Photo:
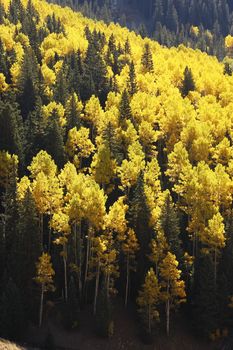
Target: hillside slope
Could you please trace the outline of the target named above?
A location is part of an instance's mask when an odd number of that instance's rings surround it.
[[[88,19],[68,8],[64,8],[39,0],[4,0],[0,8],[0,191],[1,198],[0,245],[0,336],[16,339],[23,335],[27,321],[43,323],[49,310],[57,302],[61,303],[61,319],[67,329],[77,328],[81,325],[80,312],[90,304],[96,317],[96,330],[100,335],[111,337],[114,330],[114,321],[111,308],[115,295],[119,294],[127,307],[129,300],[138,311],[137,323],[141,325],[144,340],[153,342],[153,333],[157,328],[168,335],[174,326],[173,314],[176,310],[197,334],[213,340],[226,336],[232,328],[232,297],[233,195],[233,78],[231,68],[204,53],[181,46],[169,49],[118,25]]]

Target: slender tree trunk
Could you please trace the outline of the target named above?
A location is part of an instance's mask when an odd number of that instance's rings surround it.
[[[107,296],[109,299],[109,293],[110,279],[110,275],[108,271],[107,274]]]
[[[67,279],[67,264],[66,251],[66,247],[64,247],[64,250],[65,256],[63,256],[64,270],[64,276],[65,292],[65,300],[67,303],[68,295]]]
[[[217,251],[215,248],[214,253],[214,283],[216,289],[217,272]]]
[[[80,222],[78,235],[79,247],[78,246],[79,252],[79,268],[78,272],[79,270],[78,276],[79,274],[79,289],[80,299],[82,295],[82,245],[81,228],[81,222]]]
[[[43,239],[43,214],[40,214],[39,225],[40,234],[41,238],[42,250],[43,251],[44,244]]]
[[[74,247],[75,245],[74,253],[74,257],[76,267],[78,265],[77,252],[77,224],[75,221],[74,226]]]
[[[90,242],[91,238],[89,232],[88,233],[87,241],[86,254],[86,264],[85,269],[84,284],[84,288],[85,290],[87,279],[89,266],[89,262],[90,248]]]
[[[99,261],[97,267],[96,280],[95,289],[94,304],[94,316],[96,313],[97,297],[98,295],[99,282],[100,272],[100,263]]]
[[[128,300],[129,283],[129,272],[130,274],[129,267],[129,252],[127,255],[127,272],[126,281],[126,285],[125,300],[125,307],[127,306]]]
[[[151,334],[151,305],[149,305],[148,308],[148,324],[149,334]]]
[[[39,327],[41,327],[42,323],[43,313],[43,309],[44,293],[44,288],[42,285],[41,293],[40,304],[39,319]]]
[[[169,336],[170,330],[170,301],[168,298],[166,308],[166,328],[167,336]]]
[[[48,250],[50,253],[51,247],[51,225],[49,224],[49,228],[48,239]],[[51,213],[49,216],[49,222],[51,221]]]

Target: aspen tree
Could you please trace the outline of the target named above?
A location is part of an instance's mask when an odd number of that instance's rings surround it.
[[[160,265],[161,291],[161,300],[163,300],[165,304],[166,312],[166,330],[168,337],[170,332],[170,312],[172,308],[176,306],[185,301],[186,294],[185,289],[185,284],[183,280],[181,280],[181,272],[178,268],[178,263],[176,259],[176,256],[169,252],[162,261]]]
[[[137,299],[137,303],[139,307],[139,312],[143,314],[143,317],[147,326],[148,332],[150,335],[152,331],[153,321],[157,320],[158,322],[159,318],[159,313],[156,307],[159,302],[160,294],[160,287],[158,281],[158,280],[154,271],[151,267],[150,269],[147,273],[145,278],[145,282],[142,287],[141,291],[139,291],[139,295]]]
[[[41,327],[42,323],[43,311],[44,298],[44,294],[49,291],[54,291],[55,289],[54,285],[53,284],[53,280],[55,273],[52,266],[51,259],[50,255],[46,253],[43,253],[39,259],[39,260],[36,266],[37,270],[35,281],[40,285],[41,289],[40,307],[39,318],[39,326]]]

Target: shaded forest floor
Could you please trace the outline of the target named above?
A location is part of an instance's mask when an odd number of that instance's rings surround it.
[[[95,330],[95,322],[93,317],[91,308],[80,313],[80,326],[77,330],[67,331],[63,328],[57,307],[50,311],[48,319],[44,323],[42,329],[35,328],[31,328],[27,336],[27,343],[38,347],[43,345],[48,334],[52,334],[57,349],[70,350],[159,350],[214,350],[220,348],[213,344],[204,342],[193,335],[184,320],[173,320],[173,328],[169,339],[160,331],[154,338],[153,344],[147,345],[143,344],[140,333],[134,310],[130,309],[125,310],[120,300],[117,300],[114,311],[114,334],[111,339],[105,339],[97,336]]]

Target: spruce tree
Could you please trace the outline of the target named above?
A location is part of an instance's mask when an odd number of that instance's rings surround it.
[[[79,312],[79,308],[78,293],[74,278],[71,275],[70,281],[68,287],[68,297],[67,302],[65,306],[65,326],[67,329],[71,329],[77,327],[79,322],[78,317]]]
[[[141,59],[141,63],[144,71],[146,72],[153,73],[154,69],[153,60],[151,49],[149,43],[147,43],[144,45],[144,49],[143,54]]]
[[[183,97],[186,97],[190,91],[194,91],[195,89],[195,84],[192,73],[191,69],[186,66],[184,73],[184,77],[182,83],[181,89],[181,93]]]
[[[16,154],[19,158],[20,164],[20,170],[22,170],[24,165],[24,142],[25,142],[23,122],[19,110],[18,105],[15,101],[15,97],[13,94],[9,94],[6,101],[0,100],[0,150],[5,150],[12,154]]]
[[[19,102],[23,119],[27,119],[29,113],[35,110],[37,100],[38,90],[38,79],[39,75],[37,59],[34,52],[32,48],[25,48],[25,51],[21,69],[21,72],[18,85],[19,91],[20,91],[18,100]]]
[[[19,204],[18,209],[18,213],[17,236],[19,240],[18,245],[18,250],[17,254],[19,271],[18,272],[18,284],[23,292],[24,301],[28,300],[26,307],[30,313],[33,308],[34,303],[33,286],[33,278],[36,272],[36,263],[40,254],[42,250],[42,245],[40,232],[39,227],[39,222],[37,212],[32,194],[29,189],[28,189],[23,200]]]
[[[108,297],[106,288],[103,287],[99,293],[98,294],[97,302],[96,315],[96,328],[99,335],[103,337],[111,337],[113,334],[113,329],[112,306],[110,298]]]
[[[58,167],[61,168],[64,166],[65,162],[64,144],[63,141],[62,130],[59,122],[59,118],[56,111],[54,110],[48,120],[45,133],[44,144],[45,149],[47,153],[51,155]]]
[[[196,328],[199,333],[208,337],[212,332],[218,328],[218,317],[217,319],[218,312],[217,297],[214,278],[214,270],[213,263],[212,259],[210,255],[202,255],[197,259],[196,263],[194,281],[192,299],[193,312],[193,316]]]
[[[122,146],[116,136],[115,130],[113,125],[109,122],[103,132],[103,137],[104,141],[108,144],[112,157],[116,159],[118,165],[120,165],[124,157]]]
[[[127,119],[131,119],[132,117],[131,109],[130,104],[129,96],[127,90],[125,89],[122,94],[120,104],[119,106],[120,118],[123,122],[124,121]]]
[[[137,91],[137,83],[136,78],[135,67],[133,62],[132,60],[129,67],[129,71],[128,86],[128,90],[130,95],[132,95],[136,93]]]
[[[163,230],[167,239],[167,241],[170,247],[170,252],[174,254],[178,258],[179,262],[182,256],[182,252],[180,236],[180,228],[178,215],[173,203],[171,195],[168,193],[165,198],[164,204],[163,204],[161,213],[160,222],[161,227]]]
[[[129,196],[129,207],[127,215],[127,220],[129,221],[129,225],[133,228],[136,234],[139,244],[140,248],[137,255],[137,273],[138,277],[137,282],[137,289],[143,282],[146,270],[148,269],[148,261],[147,257],[150,252],[150,243],[152,238],[153,230],[149,227],[150,213],[147,203],[146,196],[144,190],[144,177],[142,171],[138,177],[137,182],[131,192]]]
[[[6,285],[3,291],[0,301],[0,336],[6,338],[13,340],[20,340],[22,337],[25,325],[25,317],[23,307],[23,303],[20,294],[19,290],[15,283],[10,279]]]

